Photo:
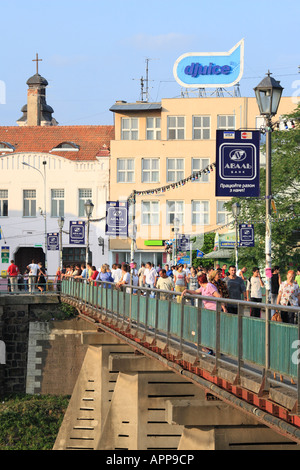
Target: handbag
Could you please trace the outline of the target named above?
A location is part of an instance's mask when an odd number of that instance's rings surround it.
[[[282,318],[280,312],[276,311],[275,312],[272,317],[271,320],[273,321],[282,322]]]

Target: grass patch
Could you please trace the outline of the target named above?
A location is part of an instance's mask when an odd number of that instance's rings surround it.
[[[0,403],[0,450],[51,450],[54,444],[67,407],[69,402],[70,397],[64,396],[42,395],[16,395],[18,396],[2,397]]]

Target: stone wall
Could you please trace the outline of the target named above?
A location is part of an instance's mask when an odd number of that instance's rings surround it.
[[[80,342],[80,333],[82,329],[91,329],[91,325],[77,318],[66,321],[44,321],[50,318],[59,310],[60,305],[58,296],[48,295],[42,296],[20,295],[16,296],[6,295],[0,295],[0,340],[5,342],[6,349],[6,364],[0,364],[0,395],[19,393],[67,394],[71,393],[83,360],[86,347]]]

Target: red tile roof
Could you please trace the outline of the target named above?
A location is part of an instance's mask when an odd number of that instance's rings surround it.
[[[12,126],[10,127],[0,126],[0,142],[6,142],[14,147],[14,153],[25,152],[43,152],[47,153],[51,152],[52,155],[57,155],[72,160],[95,160],[97,156],[109,156],[110,152],[110,141],[114,139],[114,125],[100,126],[57,126]],[[79,146],[79,151],[66,151],[60,150],[50,151],[64,142],[71,142]],[[3,150],[0,147],[0,155]],[[11,155],[11,152],[6,153]]]

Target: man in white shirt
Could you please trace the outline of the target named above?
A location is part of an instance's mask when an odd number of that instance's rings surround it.
[[[259,268],[254,266],[253,270],[252,275],[247,282],[247,301],[258,302],[262,302],[262,292],[261,288],[265,286],[262,280],[260,275]],[[255,308],[251,307],[250,315],[254,317],[260,317],[260,308]]]
[[[112,278],[113,278],[115,283],[119,282],[121,280],[122,276],[122,272],[120,264],[116,264],[116,268],[112,272]]]
[[[244,281],[246,281],[245,274],[247,270],[246,266],[245,268],[244,266],[243,268],[238,270],[237,272],[237,276],[241,277]]]
[[[29,271],[29,277],[28,282],[29,288],[29,292],[32,293],[35,291],[35,287],[37,276],[39,269],[38,263],[37,265],[35,262],[35,260],[32,260],[32,263],[27,266],[27,268]]]
[[[147,262],[149,263],[146,263],[146,268],[144,272],[144,283],[146,287],[153,288],[155,287],[156,281],[157,273],[152,263],[151,262]],[[154,297],[154,293],[151,293],[150,297]]]

